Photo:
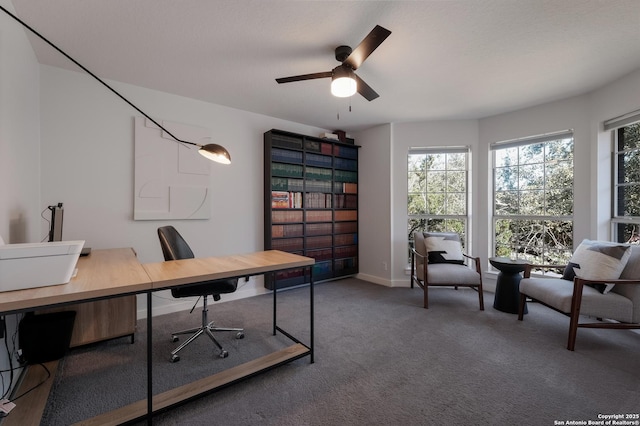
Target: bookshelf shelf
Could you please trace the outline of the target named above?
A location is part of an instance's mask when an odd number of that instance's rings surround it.
[[[264,244],[265,250],[276,249],[312,257],[316,260],[313,270],[314,282],[340,278],[358,274],[358,146],[274,129],[264,133],[264,219],[265,227]],[[265,287],[269,289],[301,285],[309,282],[309,277],[303,269],[265,275]]]

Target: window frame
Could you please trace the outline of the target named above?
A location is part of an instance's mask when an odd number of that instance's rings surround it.
[[[611,130],[612,134],[612,142],[611,157],[612,161],[611,192],[611,217],[610,221],[611,237],[612,241],[623,243],[631,242],[636,244],[640,243],[639,235],[640,233],[640,214],[636,215],[626,215],[620,213],[619,196],[619,191],[621,187],[636,186],[640,185],[640,181],[631,183],[620,181],[625,179],[620,174],[620,161],[624,159],[624,155],[630,152],[634,152],[640,155],[640,143],[637,147],[620,150],[621,138],[625,128],[631,126],[638,126],[640,129],[640,115],[631,114],[626,114],[625,119],[616,121],[611,125],[612,119],[605,123],[605,130]],[[621,235],[621,227],[626,226],[633,226],[633,233],[628,239],[625,235]]]
[[[462,221],[464,230],[460,236],[463,249],[467,247],[470,243],[470,236],[471,196],[471,146],[456,146],[454,147],[421,147],[409,148],[407,155],[407,165],[410,163],[410,158],[412,155],[457,154],[465,154],[464,178],[465,210],[465,215],[447,214],[431,214],[426,212],[422,214],[413,214],[409,212],[409,206],[411,195],[416,193],[410,190],[410,174],[413,172],[407,167],[407,222],[408,244],[408,260],[410,261],[411,250],[414,246],[413,233],[419,230],[419,228],[411,228],[411,222],[417,220],[425,220],[425,225],[424,230],[427,231],[427,225],[430,220],[440,220],[445,222],[452,221]],[[425,167],[424,197],[427,197],[428,192],[428,184],[426,180],[427,172]],[[449,193],[445,190],[444,194]]]
[[[496,253],[498,242],[496,238],[496,230],[501,221],[518,221],[522,223],[531,222],[531,226],[538,225],[544,234],[547,228],[546,224],[551,221],[561,225],[571,226],[570,234],[566,244],[557,246],[546,243],[543,235],[543,244],[539,253],[528,253],[528,244],[523,245],[519,238],[508,246],[504,247],[510,247],[508,257],[519,259],[524,259],[536,263],[550,263],[542,260],[539,256],[552,255],[560,262],[569,259],[573,250],[574,235],[575,191],[575,143],[573,129],[494,143],[490,144],[491,166],[491,216],[490,239],[491,243],[490,256],[500,256],[507,257],[504,253]],[[543,214],[521,214],[520,206],[517,207],[517,214],[498,214],[496,206],[497,198],[497,173],[499,168],[496,162],[497,151],[510,148],[516,148],[558,141],[571,138],[571,193],[572,197],[571,214],[548,214],[546,204],[546,199],[547,182],[549,178],[548,167],[555,160],[549,160],[544,156],[541,163],[533,163],[542,167],[543,172],[542,179],[542,188],[536,191],[543,191]],[[519,200],[527,190],[520,188],[519,182],[516,191]],[[521,164],[518,154],[517,170],[518,174],[526,164]]]

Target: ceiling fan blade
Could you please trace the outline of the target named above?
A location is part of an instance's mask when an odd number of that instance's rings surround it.
[[[362,65],[362,64],[368,57],[392,32],[378,25],[377,24],[374,28],[351,53],[343,63],[350,66],[354,71]]]
[[[368,84],[364,82],[361,78],[354,74],[355,78],[357,82],[357,92],[369,101],[371,101],[379,97],[378,93],[375,92]]]
[[[282,78],[277,78],[276,80],[279,84],[284,83],[299,81],[314,79],[325,78],[332,76],[332,71],[327,71],[329,72],[324,72],[308,74],[288,77]]]

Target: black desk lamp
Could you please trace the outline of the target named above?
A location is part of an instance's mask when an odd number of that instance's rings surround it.
[[[225,148],[217,144],[210,144],[202,145],[192,142],[179,139],[155,120],[140,109],[100,78],[66,53],[22,20],[0,5],[0,9],[17,21],[34,34],[56,50],[99,82],[116,95],[169,135],[177,142],[192,145],[199,147],[199,153],[210,160],[225,164],[230,164],[230,154]]]

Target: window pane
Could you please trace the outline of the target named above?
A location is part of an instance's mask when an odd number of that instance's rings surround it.
[[[636,224],[626,223],[618,223],[615,228],[616,228],[617,242],[623,243],[640,244],[640,225]]]
[[[427,209],[426,213],[430,215],[442,215],[446,214],[445,203],[446,198],[444,193],[427,193]]]
[[[424,194],[420,193],[416,194],[411,192],[408,196],[408,214],[413,215],[426,214],[426,202]]]
[[[495,177],[495,191],[513,190],[517,189],[518,185],[518,166],[512,167],[506,167],[496,168],[494,173]]]
[[[640,184],[636,185],[622,186],[618,188],[618,216],[636,216],[640,217]]]
[[[572,221],[516,220],[501,219],[495,222],[495,244],[496,256],[512,257],[525,259],[537,264],[566,264],[566,260],[571,257],[573,243],[572,230]]]
[[[518,147],[513,148],[501,149],[494,151],[495,159],[495,167],[503,167],[510,166],[518,164]]]
[[[544,160],[544,143],[535,144],[527,145],[519,147],[519,164],[523,165],[526,164],[531,164],[542,163]]]
[[[566,189],[564,190],[554,190],[546,191],[546,214],[552,216],[571,216],[573,213],[573,189]]]
[[[447,154],[447,170],[467,170],[467,153],[453,153],[451,154]]]
[[[636,123],[621,128],[619,129],[618,150],[621,151],[628,149],[636,148],[640,148],[640,123]]]
[[[447,204],[446,215],[466,215],[466,194],[462,193],[449,193],[447,197]]]
[[[416,171],[424,171],[425,167],[425,155],[423,154],[409,154],[408,159],[408,170],[409,172]]]
[[[537,164],[535,165],[526,165],[520,167],[519,176],[519,189],[523,190],[534,189],[542,189],[544,186],[544,164]]]
[[[509,215],[518,213],[518,191],[504,191],[502,192],[496,192],[494,197],[495,205],[494,209],[496,215]]]
[[[565,161],[573,159],[573,143],[572,139],[564,139],[560,140],[552,141],[546,143],[545,149],[546,155],[545,161],[549,163],[555,161]]]
[[[427,154],[427,170],[445,170],[445,166],[446,154]]]
[[[425,181],[423,173],[417,173],[409,172],[408,177],[408,192],[410,193],[414,192],[425,193]]]
[[[447,190],[451,192],[464,192],[466,189],[466,171],[449,171],[446,176],[447,180]]]
[[[635,151],[630,151],[620,155],[622,158],[619,159],[619,170],[618,183],[640,183],[640,149]]]
[[[446,188],[446,172],[442,171],[437,171],[435,172],[431,171],[427,173],[426,183],[427,185],[427,192],[445,192]]]
[[[546,178],[545,185],[547,189],[556,189],[571,188],[573,185],[573,172],[572,163],[563,161],[560,162],[548,164],[546,168]]]
[[[520,214],[532,216],[533,215],[537,216],[544,215],[544,191],[540,190],[538,191],[528,191],[520,193]]]

